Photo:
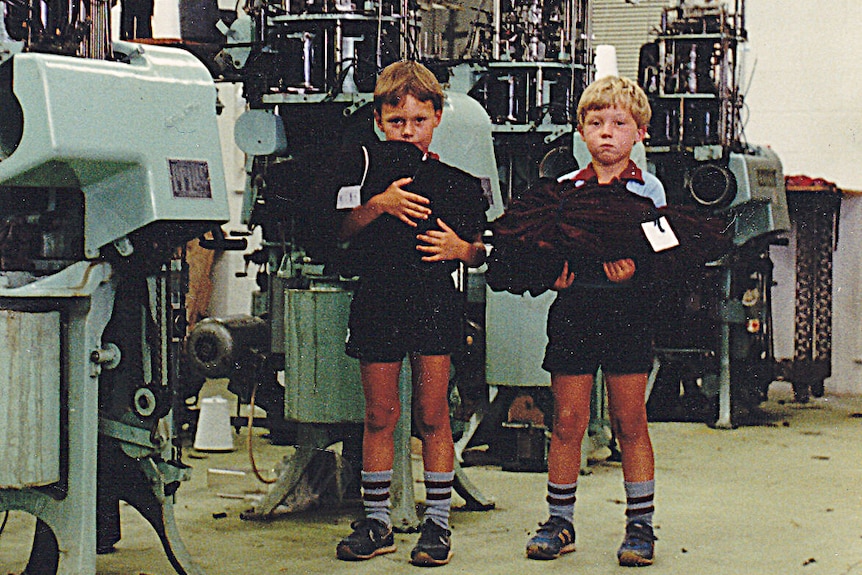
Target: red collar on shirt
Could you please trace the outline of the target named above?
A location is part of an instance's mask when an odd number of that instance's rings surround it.
[[[427,153],[427,157],[431,159],[439,161],[440,158],[438,154],[434,153],[435,152],[428,151]]]
[[[632,180],[640,183],[644,183],[644,181],[641,169],[635,164],[633,160],[629,160],[627,167],[624,170],[616,179],[623,181],[627,181]],[[573,176],[572,181],[580,181],[585,182],[599,178],[598,177],[591,162],[587,167],[579,171]]]

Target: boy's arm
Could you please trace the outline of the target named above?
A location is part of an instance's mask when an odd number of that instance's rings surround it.
[[[442,220],[438,218],[437,223],[441,230],[430,230],[423,234],[417,235],[417,239],[425,244],[418,244],[416,249],[428,255],[423,256],[422,260],[428,262],[434,262],[452,260],[460,260],[470,267],[477,267],[484,263],[487,251],[479,233],[472,242],[464,240]]]
[[[367,202],[352,209],[342,223],[339,235],[340,240],[345,240],[354,236],[380,216],[387,213],[396,217],[408,225],[416,227],[417,221],[427,219],[431,211],[427,206],[429,199],[407,191],[402,188],[412,182],[412,178],[402,178],[393,182],[384,192],[371,197]]]

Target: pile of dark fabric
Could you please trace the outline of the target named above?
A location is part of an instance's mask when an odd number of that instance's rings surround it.
[[[547,290],[559,275],[564,262],[569,262],[570,270],[578,274],[582,262],[609,262],[632,257],[636,262],[642,284],[654,284],[694,273],[707,262],[717,259],[731,250],[732,242],[726,221],[722,218],[690,208],[674,206],[656,209],[651,200],[629,192],[622,181],[609,186],[591,186],[575,187],[572,181],[559,182],[551,180],[539,182],[519,199],[513,201],[505,213],[492,223],[493,249],[489,257],[486,281],[493,290],[522,294],[526,292],[537,295]],[[647,240],[641,223],[654,222],[664,215],[681,244],[676,247],[655,253]]]
[[[351,247],[346,255],[345,266],[355,275],[382,273],[407,266],[423,273],[451,273],[458,265],[457,261],[428,263],[421,260],[423,253],[416,250],[417,241],[416,236],[431,229],[439,229],[436,220],[441,219],[463,239],[471,241],[481,233],[485,225],[485,215],[488,205],[479,179],[461,170],[429,157],[411,143],[391,141],[364,144],[368,155],[367,174],[361,189],[361,203],[365,203],[372,197],[385,191],[393,181],[408,177],[414,179],[405,189],[429,199],[432,213],[428,219],[418,222],[417,227],[409,226],[394,216],[384,214],[371,223],[351,240]],[[362,159],[364,169],[364,154],[358,145],[349,156]],[[361,178],[354,176],[356,182]]]

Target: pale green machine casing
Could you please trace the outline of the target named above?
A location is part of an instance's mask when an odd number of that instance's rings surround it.
[[[12,59],[14,92],[22,113],[17,118],[7,105],[0,112],[0,119],[6,125],[0,132],[0,185],[80,188],[85,194],[85,255],[90,258],[97,256],[99,248],[155,221],[227,221],[229,216],[217,123],[212,121],[216,100],[216,91],[208,70],[188,52],[161,47],[118,43],[114,51],[128,51],[128,63],[123,63],[35,53],[18,54]],[[208,173],[211,197],[178,197],[173,192],[168,158],[183,161],[212,160]]]

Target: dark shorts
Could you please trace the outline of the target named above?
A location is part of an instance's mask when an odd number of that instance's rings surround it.
[[[624,289],[589,289],[573,287],[559,294],[549,310],[547,328],[548,342],[542,367],[552,373],[567,375],[595,374],[600,366],[606,374],[649,373],[653,358],[653,324],[649,304],[635,291]]]
[[[361,282],[354,295],[351,305],[346,352],[349,356],[371,363],[400,361],[409,353],[417,353],[421,355],[446,355],[456,352],[463,343],[463,295],[455,289],[452,279],[448,276],[436,276],[409,282]]]

